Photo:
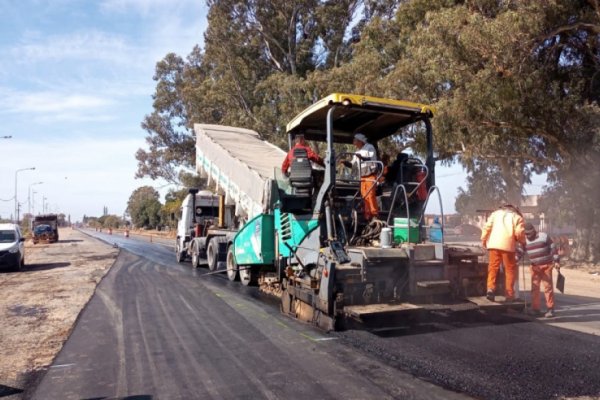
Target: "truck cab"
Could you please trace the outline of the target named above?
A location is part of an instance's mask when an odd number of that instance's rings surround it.
[[[58,222],[58,215],[54,214],[48,214],[46,215],[39,215],[35,216],[31,224],[32,237],[33,245],[41,242],[52,243],[59,241]]]
[[[200,236],[210,227],[218,225],[219,211],[219,196],[207,190],[198,191],[197,189],[190,189],[190,193],[184,198],[180,211],[180,216],[177,227],[177,237],[176,250],[177,260],[180,262],[184,261],[190,254],[191,249],[190,245],[195,237]]]

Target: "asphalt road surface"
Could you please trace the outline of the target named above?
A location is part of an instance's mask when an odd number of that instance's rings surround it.
[[[172,247],[94,233],[98,236],[125,249],[82,313],[72,334],[33,394],[36,399],[94,398],[177,399],[205,398],[330,399],[457,399],[471,397],[489,399],[542,399],[600,395],[600,337],[546,325],[520,316],[492,316],[472,314],[460,318],[443,316],[386,331],[372,332],[353,330],[328,334],[280,315],[276,301],[218,275],[206,275],[206,269],[192,270],[190,263],[176,264]]]

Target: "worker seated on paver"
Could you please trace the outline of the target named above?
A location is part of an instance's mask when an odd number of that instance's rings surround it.
[[[303,134],[296,134],[294,139],[295,143],[292,147],[288,152],[283,162],[281,167],[282,173],[286,176],[290,176],[290,169],[292,165],[292,162],[295,158],[295,150],[301,149],[305,151],[306,156],[311,163],[314,163],[322,167],[324,166],[323,159],[316,153],[312,149],[306,141]],[[297,154],[305,154],[302,152],[297,152]]]

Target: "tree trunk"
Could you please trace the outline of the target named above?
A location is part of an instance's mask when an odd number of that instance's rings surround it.
[[[519,207],[521,202],[524,180],[524,167],[525,165],[523,161],[519,159],[503,159],[499,161],[502,177],[506,185],[506,201],[510,204]]]
[[[599,217],[600,213],[596,204],[591,204],[586,207],[582,207],[576,211],[578,215],[576,226],[576,230],[571,251],[570,259],[574,261],[581,262],[596,263],[600,262],[600,228]]]

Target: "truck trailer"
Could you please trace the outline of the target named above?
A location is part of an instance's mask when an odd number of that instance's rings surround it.
[[[443,233],[443,212],[439,190],[435,185],[435,163],[431,120],[435,109],[424,104],[352,94],[331,94],[300,113],[287,124],[288,142],[293,143],[296,135],[302,134],[308,140],[323,143],[326,150],[324,168],[312,167],[305,152],[295,152],[289,175],[285,177],[280,168],[286,153],[261,139],[258,133],[244,129],[212,125],[195,125],[198,172],[207,178],[213,192],[191,190],[182,207],[182,218],[179,223],[176,249],[178,262],[190,257],[195,268],[205,259],[212,271],[224,264],[229,280],[240,279],[244,285],[258,285],[261,290],[281,298],[281,309],[285,314],[328,330],[342,329],[356,323],[373,326],[391,325],[409,317],[430,312],[452,312],[486,309],[522,308],[522,304],[487,301],[484,296],[487,265],[480,261],[484,255],[482,248],[445,243]],[[425,162],[415,156],[399,153],[392,168],[387,168],[379,161],[358,161],[358,168],[346,169],[344,161],[355,157],[351,144],[356,133],[361,133],[377,148],[379,142],[387,138],[398,141],[409,135],[424,144]],[[380,212],[370,221],[363,216],[364,202],[360,191],[361,178],[358,173],[367,163],[377,175],[377,196]],[[441,212],[440,225],[430,229],[425,223],[424,213],[429,201],[438,201]],[[393,174],[383,179],[384,171]]]

